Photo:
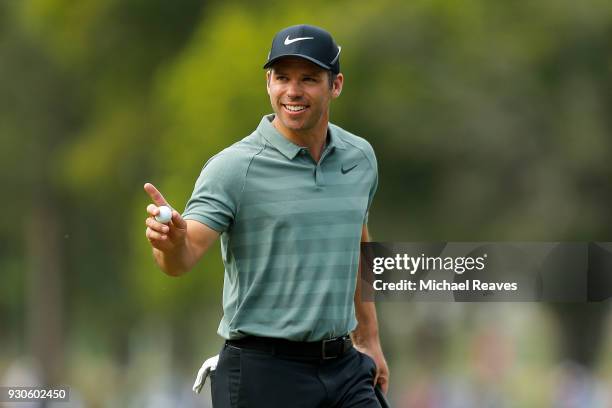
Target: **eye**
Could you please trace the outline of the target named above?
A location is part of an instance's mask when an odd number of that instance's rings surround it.
[[[283,75],[277,75],[275,76],[276,80],[281,81],[283,81],[287,80],[287,77]]]
[[[317,82],[317,79],[313,77],[304,77],[304,81],[309,82]]]

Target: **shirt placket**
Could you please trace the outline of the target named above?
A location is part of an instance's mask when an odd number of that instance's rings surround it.
[[[335,147],[327,145],[325,148],[318,163],[317,162],[314,171],[315,183],[317,186],[323,186],[325,183],[323,168],[324,161],[333,151]]]

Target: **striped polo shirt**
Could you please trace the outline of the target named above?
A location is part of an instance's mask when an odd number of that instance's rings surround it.
[[[271,122],[275,115],[266,115],[252,134],[215,155],[205,164],[183,215],[185,219],[197,220],[220,233],[222,257],[225,268],[223,296],[223,315],[218,332],[225,339],[234,339],[250,335],[284,338],[299,341],[314,341],[346,334],[356,327],[354,297],[359,260],[361,231],[377,186],[377,164],[373,149],[367,141],[329,123],[327,142],[319,162],[313,160],[306,148],[296,145],[280,134]]]

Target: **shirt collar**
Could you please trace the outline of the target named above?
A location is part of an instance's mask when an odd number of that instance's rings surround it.
[[[268,115],[264,115],[257,129],[262,136],[274,147],[290,160],[294,159],[303,147],[297,145],[285,137],[276,129],[272,123],[275,114],[270,114]],[[329,143],[326,145],[330,149],[336,148],[343,149],[347,148],[344,142],[338,135],[338,130],[332,126],[328,126]]]

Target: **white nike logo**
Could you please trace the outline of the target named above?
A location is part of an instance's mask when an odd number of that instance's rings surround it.
[[[288,38],[290,37],[288,35],[284,41],[284,45],[289,45],[295,42],[304,40],[313,39],[315,38],[313,37],[300,37],[292,39]]]

